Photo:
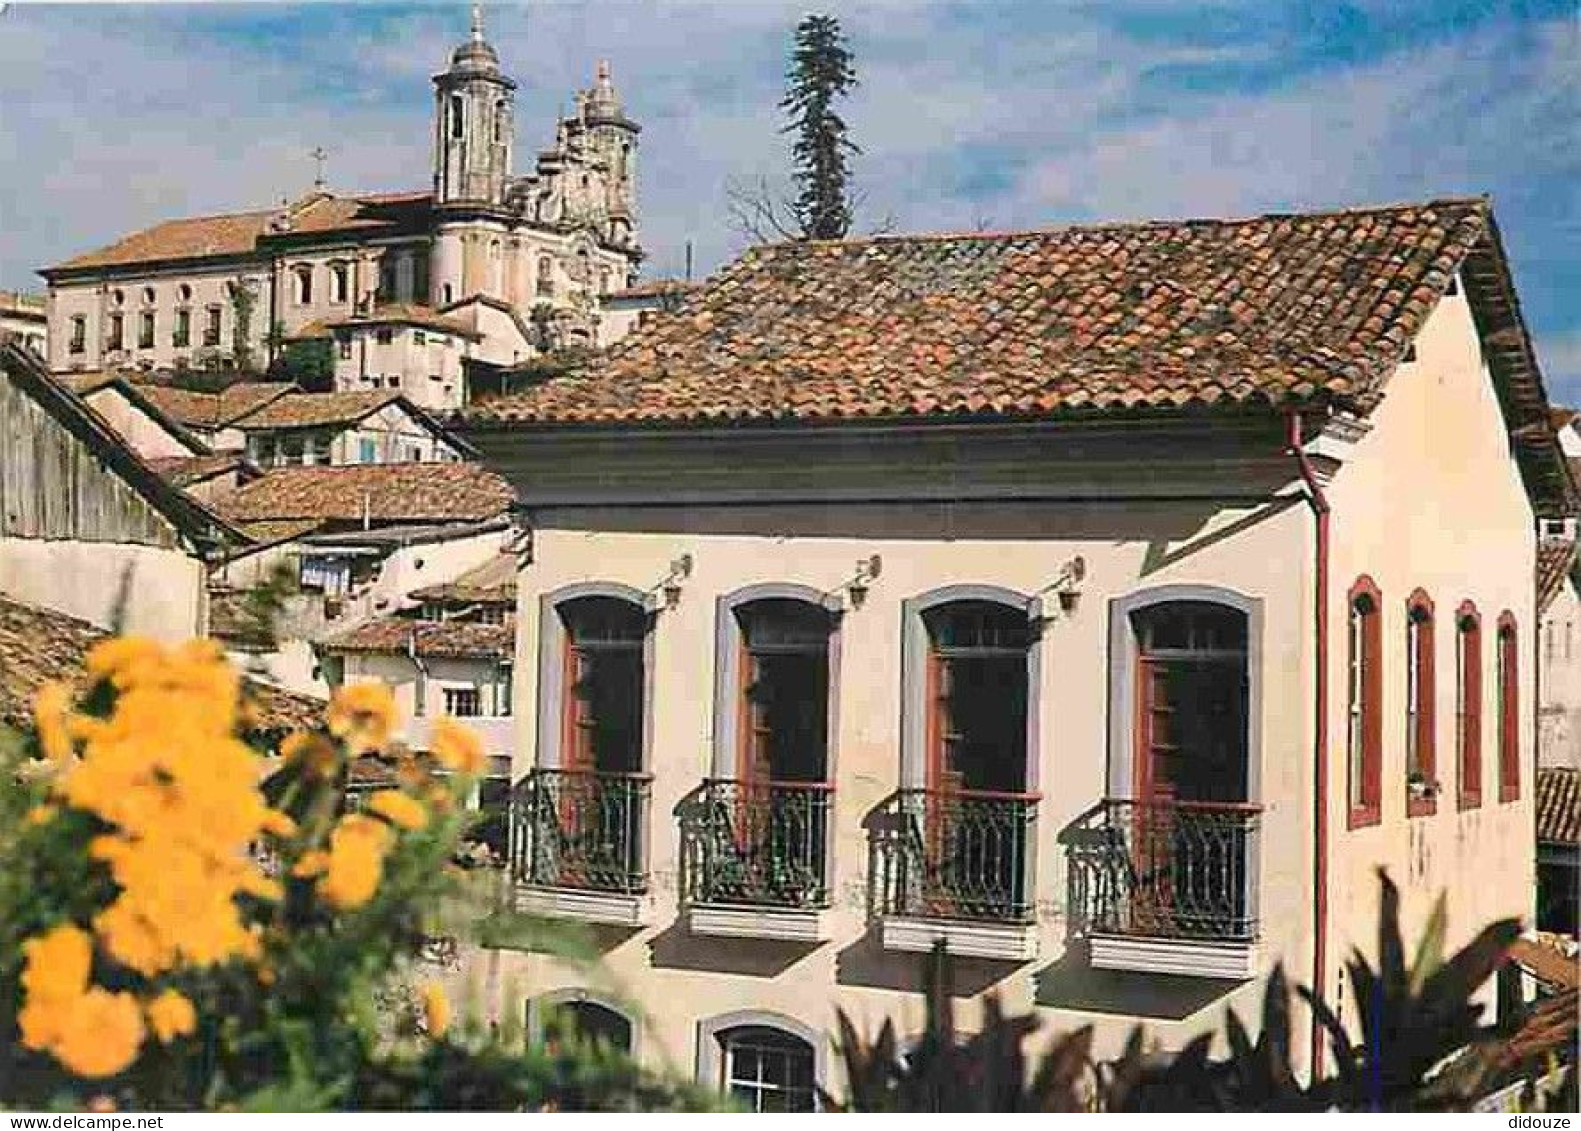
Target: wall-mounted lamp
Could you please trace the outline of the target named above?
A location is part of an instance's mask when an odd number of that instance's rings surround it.
[[[1068,617],[1075,613],[1079,604],[1081,594],[1080,583],[1085,579],[1085,562],[1083,557],[1078,555],[1066,562],[1060,569],[1054,580],[1042,589],[1044,593],[1052,592],[1056,596],[1061,614]]]
[[[875,554],[867,558],[857,560],[855,575],[844,585],[854,609],[861,608],[872,582],[880,576],[882,569],[882,558]]]
[[[664,608],[671,611],[678,606],[682,592],[682,584],[691,574],[693,567],[693,557],[689,552],[682,554],[670,562],[668,574],[655,588],[663,594]]]

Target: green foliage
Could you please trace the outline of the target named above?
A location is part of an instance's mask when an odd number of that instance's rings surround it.
[[[1040,1026],[1035,1014],[1006,1017],[996,996],[986,998],[981,1032],[963,1039],[954,1032],[947,958],[937,949],[926,965],[927,1029],[918,1047],[904,1057],[888,1020],[873,1040],[859,1035],[843,1012],[839,1015],[840,1047],[850,1085],[849,1108],[861,1111],[1044,1111],[1101,1110],[1142,1112],[1353,1111],[1462,1111],[1499,1084],[1487,1053],[1496,1033],[1481,1022],[1482,1007],[1472,999],[1499,967],[1519,930],[1516,920],[1496,921],[1449,958],[1443,954],[1447,917],[1441,897],[1408,965],[1400,928],[1398,889],[1381,870],[1377,968],[1358,951],[1345,964],[1358,1002],[1359,1039],[1354,1041],[1332,1009],[1303,986],[1298,992],[1317,1013],[1334,1054],[1335,1074],[1315,1083],[1304,1083],[1291,1059],[1291,997],[1283,969],[1276,969],[1265,987],[1258,1035],[1254,1040],[1233,1010],[1227,1012],[1222,1036],[1229,1052],[1224,1060],[1211,1057],[1217,1034],[1205,1032],[1163,1063],[1146,1049],[1145,1031],[1136,1027],[1119,1059],[1103,1065],[1091,1060],[1091,1027],[1055,1035],[1041,1054],[1028,1059],[1022,1047]],[[1530,1095],[1532,1105],[1565,1104],[1575,1093],[1574,1069],[1564,1075],[1554,1096]]]
[[[309,391],[328,391],[334,387],[334,343],[332,338],[315,338],[291,339],[282,341],[268,371],[269,379],[294,382]]]
[[[849,137],[846,123],[835,108],[835,101],[846,96],[858,84],[853,57],[837,18],[810,13],[796,27],[787,81],[787,91],[780,105],[790,118],[783,132],[793,133],[794,182],[798,191],[791,208],[805,239],[842,239],[849,230],[853,219],[849,158],[861,150]]]
[[[305,756],[276,761],[262,792],[275,809],[290,815],[295,829],[272,844],[283,892],[279,900],[247,900],[247,918],[262,930],[262,957],[178,967],[166,981],[197,1006],[197,1032],[164,1044],[150,1038],[130,1066],[108,1079],[80,1079],[49,1054],[24,1047],[19,1032],[24,942],[63,922],[86,924],[117,896],[116,882],[105,862],[82,849],[107,827],[95,813],[52,801],[53,766],[35,735],[0,736],[0,1108],[71,1109],[106,1098],[122,1111],[139,1110],[702,1110],[716,1102],[697,1089],[650,1072],[605,1048],[527,1048],[516,1026],[496,1032],[465,1016],[450,1025],[412,1017],[413,983],[427,976],[420,959],[435,938],[448,935],[527,945],[585,967],[591,952],[578,937],[504,908],[497,872],[467,872],[452,865],[468,814],[457,803],[435,804],[422,828],[403,829],[383,859],[375,893],[363,904],[333,907],[315,889],[315,880],[290,865],[343,820],[344,752],[337,772]],[[116,700],[110,685],[100,682],[78,706],[84,714],[106,719]],[[130,987],[128,973],[100,956],[95,975],[108,992]],[[464,793],[470,783],[460,777],[423,787]]]

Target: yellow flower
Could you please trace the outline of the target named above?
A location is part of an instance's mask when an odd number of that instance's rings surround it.
[[[39,689],[34,699],[34,720],[41,747],[47,760],[54,763],[64,763],[74,753],[67,723],[70,712],[70,695],[66,686],[59,682],[49,682]]]
[[[326,723],[331,734],[343,740],[356,753],[387,747],[396,722],[396,712],[392,693],[387,685],[381,682],[370,681],[344,685],[333,694],[326,716]]]
[[[57,808],[52,805],[45,804],[35,806],[28,811],[25,818],[26,823],[31,826],[40,826],[49,822],[58,812]]]
[[[90,969],[92,944],[89,934],[74,925],[64,924],[24,943],[23,948],[26,964],[21,979],[28,1001],[50,1001],[76,998],[86,991]]]
[[[383,790],[372,795],[367,804],[368,810],[402,828],[415,831],[424,828],[428,822],[428,814],[421,804],[410,797],[396,790]]]
[[[329,863],[329,854],[320,850],[311,850],[304,853],[290,871],[293,876],[299,878],[310,878],[318,875],[325,871]]]
[[[167,989],[147,1004],[148,1021],[159,1041],[167,1044],[177,1037],[193,1034],[196,1027],[196,1014],[191,1001],[179,992],[172,989]]]
[[[434,982],[428,982],[421,988],[421,996],[427,1034],[436,1039],[444,1036],[450,1025],[452,1013],[450,1004],[441,986]]]
[[[113,679],[119,687],[124,683],[129,684],[164,658],[164,651],[158,643],[147,638],[126,636],[109,639],[92,648],[86,658],[86,669],[93,679]]]
[[[367,903],[375,893],[382,873],[383,859],[389,845],[391,833],[387,825],[360,814],[350,814],[341,818],[331,834],[329,858],[325,872],[318,881],[318,891],[327,902],[342,910],[356,909]]]
[[[295,836],[298,830],[296,822],[288,815],[282,812],[272,809],[265,812],[261,821],[261,829],[282,838],[289,838]]]
[[[445,768],[453,772],[475,775],[482,771],[486,763],[486,759],[481,741],[473,731],[448,717],[442,717],[435,725],[432,738],[432,750],[434,755]]]
[[[309,732],[294,732],[286,737],[280,745],[279,754],[288,761],[300,762],[309,773],[322,777],[330,777],[338,768],[338,756],[333,745],[320,734]]]
[[[66,1009],[59,1034],[49,1049],[63,1065],[78,1076],[92,1078],[112,1076],[126,1069],[135,1060],[146,1033],[136,999],[128,993],[111,993],[95,986]]]

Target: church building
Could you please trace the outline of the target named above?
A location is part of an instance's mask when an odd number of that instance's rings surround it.
[[[616,324],[601,328],[601,299],[632,284],[642,256],[636,229],[635,156],[640,127],[625,115],[607,63],[599,63],[592,88],[576,93],[574,113],[558,121],[552,146],[538,154],[529,173],[514,174],[516,82],[504,72],[475,5],[469,38],[452,51],[448,67],[433,77],[432,190],[347,197],[331,192],[320,179],[309,194],[274,209],[166,221],[41,271],[48,284],[49,364],[54,371],[261,368],[292,338],[336,338],[335,388],[345,391],[392,387],[430,409],[458,408],[466,399],[461,357],[507,366],[555,347],[604,344]],[[348,360],[378,357],[377,372]]]

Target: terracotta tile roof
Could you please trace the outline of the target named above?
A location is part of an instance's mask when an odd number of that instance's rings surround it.
[[[1539,543],[1536,560],[1536,585],[1537,605],[1539,613],[1544,612],[1559,594],[1575,563],[1576,555],[1575,541],[1551,539]]]
[[[400,193],[344,198],[317,192],[286,207],[172,220],[131,234],[107,246],[74,257],[41,272],[46,278],[55,273],[175,260],[245,256],[256,252],[260,241],[285,240],[340,231],[377,231],[381,234],[399,234],[424,230],[430,209],[430,193]],[[280,217],[289,217],[289,225],[280,224]]]
[[[187,427],[211,430],[222,428],[280,398],[297,391],[297,386],[288,382],[237,382],[216,393],[196,391],[164,384],[140,383],[135,388],[164,413]]]
[[[658,298],[672,295],[678,297],[699,289],[703,284],[670,278],[661,278],[639,282],[605,296],[605,300],[641,299]]]
[[[213,505],[223,516],[240,523],[288,519],[309,519],[381,525],[391,523],[476,521],[504,512],[515,497],[509,486],[496,474],[474,463],[449,463],[400,463],[367,465],[287,467],[271,470],[254,482],[216,499]]]
[[[235,420],[234,425],[243,430],[281,429],[353,424],[388,404],[402,399],[400,394],[392,391],[368,391],[364,392],[318,393],[297,392],[274,399],[261,408]]]
[[[424,305],[408,303],[390,303],[377,306],[369,312],[325,321],[324,325],[332,329],[387,325],[409,325],[457,335],[476,340],[483,338],[482,333],[461,320]]]
[[[1519,938],[1510,946],[1509,957],[1552,988],[1574,990],[1581,986],[1581,966],[1574,955],[1566,955],[1553,946],[1534,939]]]
[[[1361,400],[1375,394],[1468,252],[1489,231],[1490,211],[1484,200],[1449,200],[1422,204],[1246,219],[1122,224],[1020,233],[893,237],[837,242],[799,242],[753,249],[667,314],[618,344],[602,367],[478,405],[469,415],[478,422],[637,422],[967,416],[1039,416],[1064,412],[1304,400],[1327,394]]]
[[[1537,775],[1537,792],[1536,837],[1539,842],[1573,845],[1581,844],[1581,770],[1569,767],[1539,767]]]
[[[1578,414],[1576,409],[1566,406],[1554,405],[1551,409],[1551,420],[1555,429],[1561,429],[1575,420]]]
[[[324,523],[323,519],[303,519],[263,520],[236,523],[237,528],[245,535],[259,546],[267,546],[290,540],[310,533],[320,528]]]
[[[87,652],[94,644],[110,635],[97,627],[57,611],[21,604],[0,596],[0,721],[21,728],[31,728],[31,702],[38,689],[49,680],[78,681],[82,676]],[[278,731],[313,725],[320,715],[323,704],[315,699],[249,680],[248,687],[258,708],[261,730]]]
[[[462,620],[430,621],[399,617],[385,617],[371,620],[321,641],[321,647],[327,651],[345,653],[406,653],[413,646],[419,655],[436,657],[506,659],[513,654],[515,633],[514,624],[488,624]]]
[[[233,451],[192,456],[152,457],[147,461],[161,477],[178,487],[187,487],[212,477],[235,470],[244,469],[250,466],[244,456]]]
[[[412,591],[409,595],[413,600],[455,603],[514,603],[516,592],[516,576],[521,567],[516,554],[501,552],[488,561],[463,573],[452,581],[429,586]]]

